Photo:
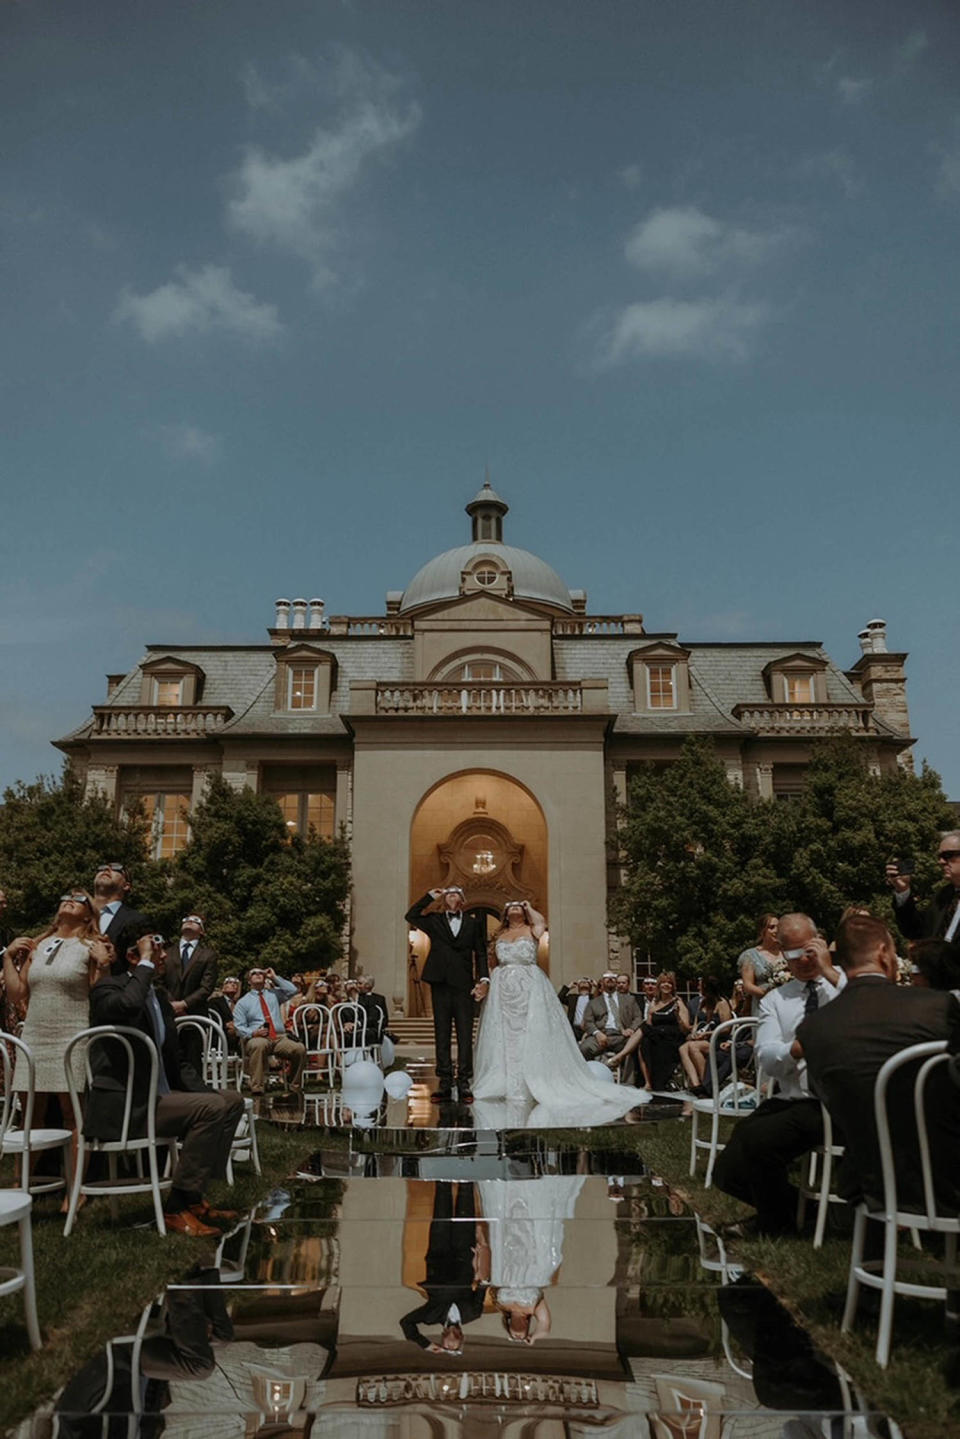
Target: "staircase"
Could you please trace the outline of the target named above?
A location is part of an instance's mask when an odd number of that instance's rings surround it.
[[[422,1018],[392,1017],[388,1026],[390,1033],[396,1036],[398,1050],[432,1057],[434,1053],[434,1034],[432,1017],[428,1016]],[[474,1039],[476,1039],[476,1023],[474,1029]]]

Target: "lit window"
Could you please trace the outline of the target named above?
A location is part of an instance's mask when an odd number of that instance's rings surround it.
[[[312,832],[318,838],[329,840],[334,837],[334,795],[322,792],[304,792],[300,791],[276,795],[287,829],[291,835],[295,833],[305,838]]]
[[[182,701],[182,679],[155,679],[155,705],[160,706],[179,706]]]
[[[662,665],[652,664],[647,667],[648,699],[650,709],[676,709],[675,666],[671,665]]]
[[[491,586],[495,584],[498,578],[498,572],[494,569],[489,569],[485,568],[474,571],[474,576],[477,583],[482,586]]]
[[[144,814],[150,826],[150,852],[154,859],[171,858],[184,848],[188,839],[189,809],[189,796],[185,794],[167,793],[160,792],[130,796],[130,808],[138,801],[142,804]]]
[[[289,692],[289,709],[294,710],[312,710],[316,708],[317,679],[317,667],[312,665],[290,667]]]
[[[808,675],[803,676],[791,675],[784,675],[785,702],[789,704],[809,704],[813,701],[812,688],[812,677]]]

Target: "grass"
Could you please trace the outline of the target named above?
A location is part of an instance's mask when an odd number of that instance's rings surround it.
[[[33,1237],[39,1317],[44,1344],[35,1354],[30,1350],[23,1322],[22,1293],[0,1298],[0,1429],[7,1430],[49,1399],[106,1341],[117,1334],[131,1332],[144,1306],[197,1262],[212,1259],[214,1243],[177,1236],[160,1237],[155,1228],[149,1196],[119,1199],[120,1217],[115,1223],[104,1200],[90,1200],[81,1212],[72,1235],[65,1240],[58,1195],[34,1200]],[[303,1158],[309,1142],[302,1133],[286,1133],[269,1124],[258,1127],[263,1176],[239,1169],[234,1187],[215,1186],[210,1199],[240,1210],[254,1205]],[[0,1266],[17,1263],[18,1250],[16,1225],[0,1229]],[[146,1228],[132,1227],[146,1220]]]

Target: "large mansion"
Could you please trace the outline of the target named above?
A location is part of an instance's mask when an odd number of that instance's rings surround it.
[[[108,693],[86,721],[57,744],[118,807],[141,799],[152,817],[156,854],[172,855],[187,839],[190,812],[211,773],[276,796],[291,830],[331,836],[343,825],[351,840],[354,886],[350,931],[351,964],[375,973],[382,990],[402,997],[419,943],[402,919],[411,901],[438,882],[462,884],[470,904],[498,910],[509,897],[527,897],[549,917],[551,973],[556,982],[602,968],[620,945],[607,931],[607,896],[618,875],[608,841],[633,765],[672,759],[688,734],[710,734],[730,776],[756,796],[788,797],[799,789],[812,750],[828,736],[852,733],[881,770],[911,762],[903,654],[887,652],[883,622],[873,620],[859,636],[862,653],[851,670],[840,669],[816,641],[703,643],[645,630],[641,614],[594,615],[582,590],[571,590],[545,560],[503,541],[505,504],[487,482],[466,508],[473,529],[469,541],[434,557],[372,617],[327,616],[322,600],[279,600],[267,641],[245,645],[172,646],[155,643],[128,673],[108,677]]]

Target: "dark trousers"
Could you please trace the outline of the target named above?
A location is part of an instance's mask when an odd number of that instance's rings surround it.
[[[158,1138],[177,1137],[183,1142],[178,1163],[173,1175],[173,1185],[180,1189],[204,1194],[211,1178],[223,1178],[234,1134],[243,1114],[244,1103],[238,1091],[231,1090],[219,1092],[208,1091],[200,1093],[175,1091],[158,1099],[155,1120],[155,1131]]]
[[[814,1099],[787,1100],[774,1097],[764,1101],[756,1111],[738,1122],[728,1143],[717,1159],[714,1171],[714,1183],[722,1190],[755,1207],[760,1233],[773,1234],[795,1232],[797,1192],[788,1179],[789,1166],[798,1158],[823,1142],[823,1128],[820,1102]]]
[[[474,1247],[476,1243],[476,1212],[475,1191],[473,1183],[461,1183],[455,1187],[452,1182],[436,1182],[432,1221],[430,1226],[424,1287],[429,1293],[447,1288],[470,1288],[474,1281]]]
[[[450,1090],[453,1082],[452,1031],[456,1029],[458,1058],[457,1067],[457,1081],[459,1089],[469,1089],[472,1083],[473,1061],[473,1035],[474,1001],[469,990],[460,990],[445,984],[433,984],[431,988],[436,1052],[436,1068],[440,1090]]]

